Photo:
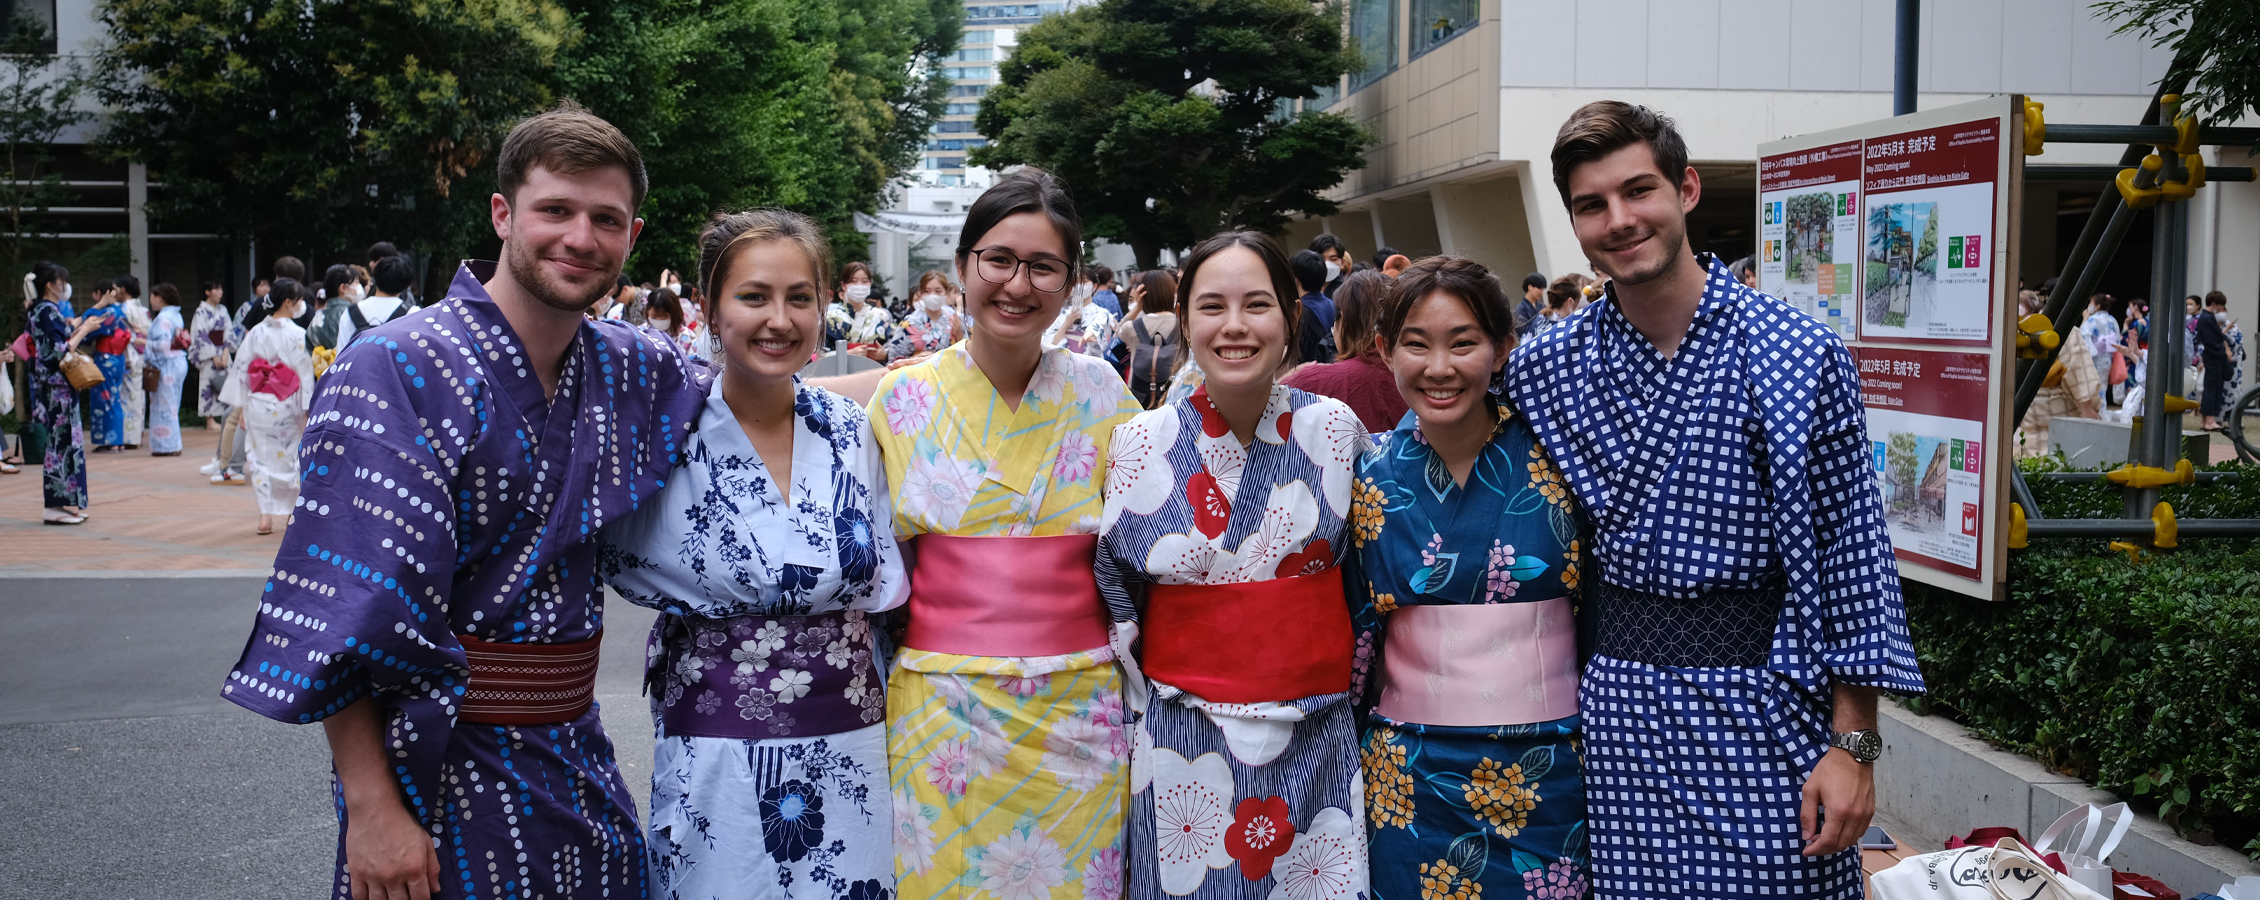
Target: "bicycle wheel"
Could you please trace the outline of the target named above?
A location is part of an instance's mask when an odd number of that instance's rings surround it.
[[[2234,399],[2222,418],[2222,431],[2231,441],[2242,461],[2260,463],[2260,438],[2260,433],[2247,434],[2247,421],[2260,428],[2260,384],[2256,384]]]

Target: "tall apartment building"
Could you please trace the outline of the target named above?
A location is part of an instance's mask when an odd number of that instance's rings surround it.
[[[1010,55],[1018,31],[1036,23],[1042,16],[1063,11],[1082,4],[1076,2],[1004,3],[969,0],[965,5],[965,23],[959,51],[942,64],[952,83],[947,108],[930,133],[915,180],[923,186],[969,187],[965,152],[987,143],[975,130],[974,117],[982,99],[998,81],[997,65]],[[976,184],[981,181],[980,173],[971,173]]]

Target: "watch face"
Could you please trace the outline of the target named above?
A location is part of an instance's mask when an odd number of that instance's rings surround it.
[[[1863,761],[1872,761],[1880,757],[1881,747],[1880,735],[1875,730],[1864,730],[1854,735],[1853,745],[1850,749],[1854,756]]]

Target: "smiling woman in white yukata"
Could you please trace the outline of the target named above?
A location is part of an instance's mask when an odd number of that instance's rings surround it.
[[[884,468],[865,413],[849,399],[802,383],[796,374],[823,335],[821,296],[830,253],[816,224],[797,213],[763,209],[718,216],[700,237],[702,281],[724,368],[666,486],[648,503],[607,530],[600,563],[604,577],[626,600],[663,611],[651,635],[649,676],[658,735],[649,826],[653,890],[666,898],[817,898],[885,900],[895,887],[881,678],[869,615],[903,603],[908,585],[892,534]]]

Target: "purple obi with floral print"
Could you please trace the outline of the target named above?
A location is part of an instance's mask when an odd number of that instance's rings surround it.
[[[874,662],[872,626],[864,611],[850,610],[811,615],[751,615],[720,619],[664,615],[655,623],[648,647],[646,683],[663,735],[757,740],[839,734],[879,723],[884,713],[883,681]]]

